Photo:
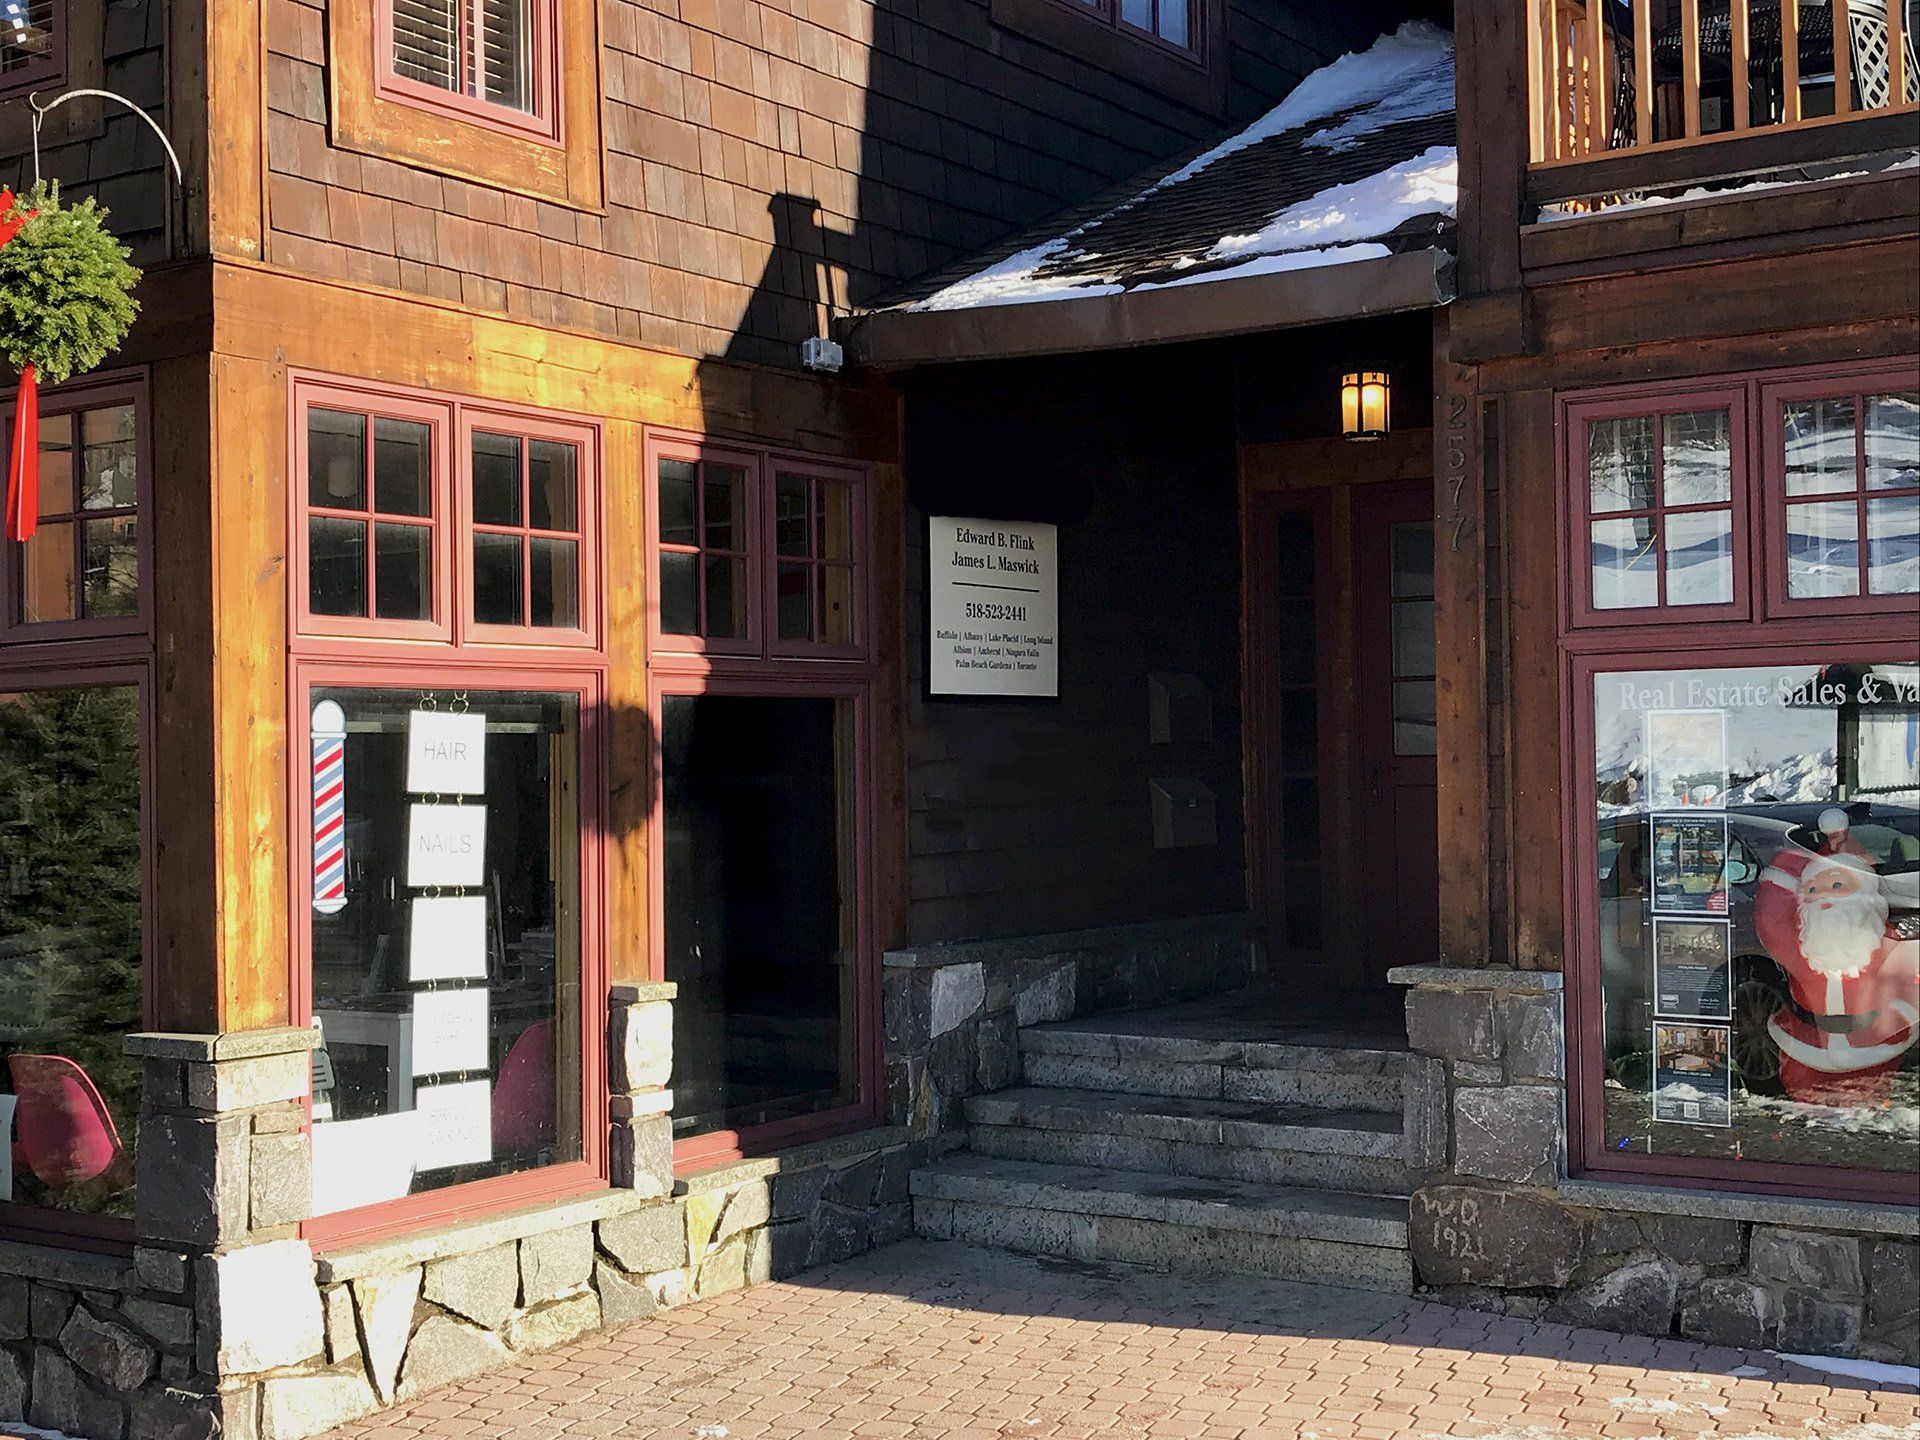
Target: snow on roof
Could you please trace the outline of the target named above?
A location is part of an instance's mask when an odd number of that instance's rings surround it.
[[[1426,22],[1410,22],[1362,52],[1347,55],[1308,76],[1279,105],[1248,127],[1171,170],[1126,187],[1118,199],[1080,212],[1062,233],[1059,220],[993,264],[973,262],[941,272],[898,308],[919,311],[946,311],[1089,297],[1373,259],[1418,245],[1432,246],[1455,212],[1457,198],[1452,37]]]

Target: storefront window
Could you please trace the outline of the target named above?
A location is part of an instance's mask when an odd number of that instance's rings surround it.
[[[663,759],[664,922],[666,977],[679,985],[675,1006],[675,1131],[682,1137],[751,1129],[849,1107],[859,1098],[858,949],[853,848],[854,702],[843,697],[707,695],[665,695],[660,706]]]
[[[139,1065],[122,1054],[124,1037],[142,1027],[141,779],[138,690],[118,685],[0,694],[0,1003],[0,1202],[112,1218],[132,1215],[134,1141],[140,1094]]]
[[[1595,872],[1598,946],[1605,1149],[1610,1153],[1914,1174],[1920,1165],[1920,670],[1909,653],[1882,662],[1605,671],[1592,677]]]
[[[582,1158],[580,704],[572,693],[314,687],[309,699],[313,742],[311,933],[312,1017],[320,1038],[313,1093],[315,1214],[325,1214]]]

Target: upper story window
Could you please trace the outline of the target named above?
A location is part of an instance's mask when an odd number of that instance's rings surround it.
[[[592,646],[597,635],[596,609],[583,598],[596,594],[597,443],[591,426],[468,403],[369,391],[314,380],[296,389],[295,427],[302,440],[297,491],[302,500],[295,573],[304,633],[390,638]]]
[[[0,608],[0,635],[23,639],[137,630],[143,622],[145,540],[139,516],[146,489],[145,385],[137,379],[106,379],[68,386],[42,394],[39,440],[39,506],[36,532],[26,543],[6,545],[5,595]]]
[[[651,444],[652,516],[657,555],[654,571],[654,636],[660,649],[749,656],[792,655],[858,658],[866,654],[864,486],[858,469],[788,456],[656,437]]]
[[[9,93],[55,79],[61,70],[65,0],[0,0],[0,93]]]
[[[1920,100],[1920,64],[1916,64],[1913,39],[1919,0],[1532,0],[1533,159],[1537,162],[1575,160],[1606,153],[1733,135],[1827,119],[1911,111]]]
[[[1781,380],[1612,393],[1569,401],[1564,413],[1573,623],[1578,626],[1681,622],[1913,608],[1920,585],[1920,378],[1909,364]]]
[[[383,25],[384,87],[399,98],[551,137],[556,135],[556,20],[552,0],[377,0]]]
[[[1182,50],[1194,50],[1192,14],[1196,0],[1074,0],[1091,12],[1120,28],[1148,35]]]

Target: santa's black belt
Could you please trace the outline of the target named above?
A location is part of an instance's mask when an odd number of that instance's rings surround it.
[[[1864,1015],[1835,1015],[1815,1014],[1790,999],[1789,1003],[1798,1017],[1822,1034],[1843,1035],[1854,1033],[1868,1028],[1877,1020],[1879,1013],[1877,1009]]]

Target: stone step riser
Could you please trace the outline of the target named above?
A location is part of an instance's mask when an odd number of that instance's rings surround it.
[[[1215,1230],[1160,1221],[975,1202],[914,1198],[915,1232],[930,1238],[950,1239],[1021,1252],[1090,1261],[1102,1260],[1151,1266],[1186,1273],[1252,1275],[1405,1294],[1412,1289],[1411,1260],[1406,1250],[1341,1241]]]
[[[1118,1170],[1266,1182],[1361,1193],[1408,1195],[1413,1190],[1408,1171],[1397,1159],[1306,1150],[1196,1143],[1090,1131],[974,1123],[969,1129],[970,1145],[975,1153],[1001,1158],[1100,1166]]]
[[[1399,1073],[1382,1074],[1254,1067],[1233,1064],[1173,1062],[1027,1051],[1023,1055],[1023,1074],[1028,1085],[1181,1098],[1253,1100],[1385,1114],[1400,1114],[1405,1106]]]
[[[1397,1076],[1403,1074],[1408,1058],[1406,1051],[1225,1040],[1196,1040],[1134,1034],[1108,1034],[1043,1027],[1022,1030],[1020,1040],[1023,1052],[1172,1064],[1211,1064],[1242,1068],[1263,1068]]]

